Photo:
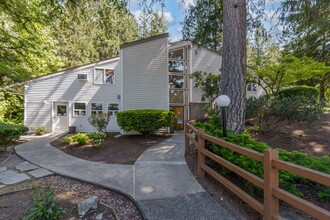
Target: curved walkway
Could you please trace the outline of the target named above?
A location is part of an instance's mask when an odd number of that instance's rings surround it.
[[[190,171],[184,159],[184,142],[183,133],[174,136],[159,144],[152,146],[141,155],[134,165],[105,164],[83,160],[69,155],[51,146],[49,143],[61,134],[59,133],[53,133],[47,136],[31,138],[28,142],[15,147],[16,153],[30,162],[59,174],[65,176],[102,186],[106,188],[117,190],[132,197],[138,204],[146,219],[233,219],[200,185],[196,180]]]

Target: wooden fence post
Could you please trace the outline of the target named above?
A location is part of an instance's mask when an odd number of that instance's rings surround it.
[[[185,149],[184,156],[187,156],[190,152],[190,141],[188,137],[186,136],[189,135],[189,126],[188,128],[187,123],[189,123],[188,119],[187,121],[186,119],[184,122],[184,126],[185,142]]]
[[[279,213],[279,199],[273,196],[272,188],[278,188],[279,182],[279,174],[278,169],[273,167],[272,165],[272,161],[274,160],[278,160],[279,156],[278,155],[278,150],[268,149],[264,151],[264,219],[267,220],[271,220],[273,216],[278,215]]]
[[[201,167],[202,164],[205,164],[205,155],[201,153],[201,149],[205,149],[205,140],[202,136],[204,133],[205,135],[205,130],[203,128],[199,128],[201,129],[198,129],[198,178],[204,178],[205,176],[205,172]]]

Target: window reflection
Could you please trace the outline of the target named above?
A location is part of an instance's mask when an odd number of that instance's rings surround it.
[[[169,61],[169,72],[176,72],[183,73],[184,69],[184,62],[182,61]]]
[[[169,95],[170,97],[170,103],[183,104],[184,102],[184,91],[171,90]]]
[[[168,56],[169,56],[170,59],[181,59],[182,61],[183,57],[183,49],[178,50],[170,51]]]
[[[169,75],[169,87],[172,88],[183,88],[184,86],[184,80],[183,76],[171,75]]]

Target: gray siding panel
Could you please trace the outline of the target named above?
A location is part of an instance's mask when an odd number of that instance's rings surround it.
[[[216,74],[220,74],[220,70],[222,61],[222,56],[219,54],[202,47],[193,46],[192,49],[192,73],[198,71],[199,71]],[[195,88],[193,82],[192,89],[192,93],[191,102],[198,103],[203,103],[203,101],[201,101],[202,97],[202,89],[200,88]]]
[[[167,70],[168,66],[167,61],[167,37],[162,38],[146,42],[142,44],[133,45],[122,49],[123,69],[123,110],[134,109],[161,109],[168,110],[169,106],[168,101],[168,77]]]

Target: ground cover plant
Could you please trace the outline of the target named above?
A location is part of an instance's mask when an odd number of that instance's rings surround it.
[[[118,112],[117,117],[117,121],[119,126],[127,132],[133,131],[137,131],[144,135],[149,135],[155,132],[159,129],[168,127],[172,125],[174,120],[174,113],[169,111],[153,109],[146,109],[144,110],[129,110]]]
[[[76,143],[81,146],[87,144],[87,143],[91,143],[92,145],[92,147],[99,147],[101,143],[105,138],[107,134],[101,131],[95,131],[97,132],[82,133],[78,133],[74,135],[72,135],[66,136],[62,139],[69,144],[74,143]]]
[[[256,141],[247,133],[236,135],[229,133],[228,137],[223,137],[221,124],[221,120],[217,117],[211,117],[210,121],[202,123],[197,122],[193,125],[198,128],[204,128],[206,133],[213,136],[221,138],[227,141],[258,152],[263,153],[264,150],[270,148],[270,146],[262,142]],[[296,151],[288,151],[278,148],[280,159],[289,162],[308,168],[320,171],[325,173],[330,174],[330,159],[328,155],[320,157],[315,156],[311,157],[304,153]],[[206,141],[206,147],[211,151],[229,161],[254,174],[263,179],[263,165],[259,162],[230,150],[212,143]],[[324,199],[330,199],[329,188],[322,185],[313,183],[305,179],[290,173],[282,171],[280,171],[280,187],[298,196],[303,196],[303,192],[296,186],[302,184],[302,185],[307,184],[315,187],[318,197]],[[224,175],[231,172],[223,167],[221,171]],[[250,185],[250,188],[257,188],[255,187]],[[258,191],[258,189],[254,189],[254,191]]]
[[[40,126],[35,128],[35,133],[37,136],[44,135],[46,131],[45,128],[45,127]]]
[[[28,128],[22,125],[10,124],[0,123],[0,147],[4,147],[5,149],[6,150],[10,143],[19,139],[19,137],[29,130],[28,129]]]

